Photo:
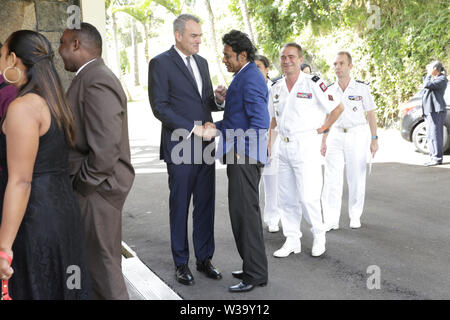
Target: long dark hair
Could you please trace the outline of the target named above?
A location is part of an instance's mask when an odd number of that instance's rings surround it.
[[[20,30],[11,34],[6,43],[10,54],[14,52],[17,57],[20,58],[27,70],[26,74],[28,82],[19,89],[19,96],[23,96],[29,93],[35,93],[41,96],[48,104],[51,114],[54,118],[59,128],[63,128],[70,144],[74,145],[74,118],[67,100],[58,74],[54,65],[54,53],[50,43],[45,36],[34,31],[26,30]]]

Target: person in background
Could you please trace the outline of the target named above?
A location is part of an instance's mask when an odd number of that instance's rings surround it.
[[[425,164],[427,166],[433,166],[442,164],[443,158],[443,134],[444,124],[446,117],[446,103],[444,99],[445,91],[447,87],[447,73],[441,61],[434,61],[427,66],[427,75],[425,76],[423,81],[424,87],[422,98],[422,107],[427,129],[427,140],[430,158],[430,161]]]
[[[0,74],[0,121],[4,116],[10,103],[16,98],[17,94],[17,88],[12,85],[8,85],[8,83],[6,83],[2,74]],[[3,46],[1,42],[0,43],[0,50],[2,46]]]
[[[54,65],[54,55],[49,41],[42,35],[33,31],[24,30],[15,32],[10,36],[1,50],[0,59],[0,70],[8,83],[14,85],[19,91],[19,96],[10,104],[6,115],[1,123],[0,138],[0,164],[8,170],[6,192],[0,194],[1,221],[0,232],[0,279],[5,280],[10,279],[10,294],[13,300],[67,300],[89,299],[91,295],[90,277],[88,273],[80,209],[69,179],[68,160],[70,145],[74,143],[75,135],[74,119],[64,94],[62,86]],[[72,282],[67,278],[76,271],[79,280]],[[8,265],[12,259],[12,266]]]
[[[287,257],[292,253],[301,253],[301,240],[302,234],[300,228],[303,215],[311,227],[311,231],[314,237],[311,255],[317,257],[323,254],[326,250],[326,234],[322,216],[320,198],[322,190],[322,171],[320,149],[320,134],[327,132],[332,125],[344,110],[343,105],[337,101],[329,101],[327,87],[319,77],[301,72],[301,65],[303,61],[302,47],[296,43],[287,43],[282,47],[280,59],[280,63],[285,77],[274,84],[270,92],[269,103],[273,116],[271,123],[271,129],[277,127],[280,140],[278,155],[279,160],[278,169],[278,205],[280,209],[283,232],[286,239],[282,247],[273,253],[274,257],[283,258]],[[324,123],[323,120],[325,114],[331,114]]]
[[[277,166],[278,160],[276,156],[276,152],[278,143],[277,138],[277,132],[274,128],[273,132],[269,133],[269,141],[271,153],[270,158],[270,163],[265,165],[262,175],[264,186],[265,203],[263,219],[268,228],[268,231],[273,233],[279,231],[279,223],[281,218],[277,204]],[[273,83],[270,79],[268,75],[270,68],[270,63],[267,57],[260,55],[256,55],[255,63],[263,75],[268,86],[269,92]]]
[[[63,60],[65,69],[76,74],[67,92],[67,97],[74,115],[76,127],[73,146],[70,153],[69,166],[72,184],[80,203],[85,234],[89,268],[92,280],[93,298],[97,300],[125,300],[129,298],[121,268],[122,256],[122,209],[135,177],[131,161],[128,133],[127,108],[127,99],[120,82],[102,59],[102,38],[97,29],[89,23],[81,23],[80,29],[66,29],[60,40],[59,53]]]
[[[301,71],[307,74],[311,74],[311,69],[310,65],[309,65],[305,63],[304,62],[301,66]]]
[[[360,219],[363,213],[366,184],[366,169],[369,150],[373,158],[378,149],[377,123],[375,114],[376,106],[368,84],[352,78],[350,74],[353,67],[351,54],[345,51],[337,53],[334,64],[334,68],[338,81],[328,87],[329,101],[341,101],[345,108],[343,112],[329,132],[324,134],[322,139],[321,154],[325,156],[324,177],[324,185],[322,193],[322,200],[323,218],[327,231],[338,229],[342,200],[344,168],[346,173],[348,188],[348,212],[350,220],[350,228],[357,229],[361,227]],[[369,133],[371,137],[369,144]]]
[[[4,79],[3,75],[0,73],[0,123],[2,119],[6,114],[7,109],[10,103],[16,98],[17,94],[17,88],[12,85],[9,85]],[[0,194],[3,194],[6,187],[6,173],[2,174],[5,169],[0,164]],[[3,45],[0,41],[0,50]]]

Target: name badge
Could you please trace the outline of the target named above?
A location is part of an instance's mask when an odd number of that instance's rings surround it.
[[[298,92],[297,94],[297,98],[310,99],[312,99],[312,94],[310,93],[304,93]]]
[[[348,99],[352,101],[362,101],[362,96],[348,96]]]

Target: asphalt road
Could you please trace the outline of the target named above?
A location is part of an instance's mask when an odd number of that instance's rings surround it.
[[[327,252],[318,258],[311,257],[312,236],[306,223],[302,221],[302,252],[284,259],[273,258],[272,254],[285,242],[282,232],[272,234],[264,231],[266,249],[269,265],[269,283],[267,287],[259,288],[244,294],[232,294],[227,291],[228,287],[238,282],[231,275],[231,271],[241,269],[241,261],[235,246],[228,214],[226,173],[220,165],[217,170],[216,214],[215,231],[216,249],[213,262],[223,273],[223,279],[218,281],[209,279],[195,270],[195,258],[190,237],[191,251],[190,266],[197,284],[187,287],[176,282],[170,246],[168,206],[168,182],[164,164],[158,160],[159,125],[149,111],[148,104],[130,106],[130,136],[132,143],[133,162],[137,172],[136,180],[126,203],[123,215],[123,239],[137,254],[146,265],[184,299],[190,300],[221,299],[283,300],[294,299],[450,299],[450,156],[446,155],[443,166],[429,168],[419,165],[427,160],[427,156],[415,152],[413,145],[402,140],[399,132],[392,130],[380,132],[380,150],[367,181],[366,200],[361,229],[353,230],[348,227],[349,220],[347,212],[347,189],[345,189],[341,218],[341,229],[327,233]],[[374,278],[379,273],[379,288]]]

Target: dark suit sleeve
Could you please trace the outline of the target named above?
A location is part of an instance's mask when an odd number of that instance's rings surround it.
[[[188,119],[174,112],[170,104],[170,93],[169,72],[168,68],[163,65],[165,64],[156,59],[151,59],[149,66],[149,76],[148,89],[150,102],[153,113],[157,119],[161,121],[163,125],[173,130],[182,128],[187,130],[189,133],[194,128],[194,123]]]
[[[88,156],[84,161],[74,180],[74,188],[82,194],[87,195],[96,190],[97,187],[109,177],[114,174],[114,168],[119,160],[123,123],[126,119],[119,94],[115,92],[114,88],[105,81],[91,84],[85,90],[83,107],[84,113],[85,133],[89,150]]]
[[[424,88],[432,90],[445,90],[447,85],[447,80],[445,76],[440,76],[433,80],[431,78],[429,75],[424,78]]]

